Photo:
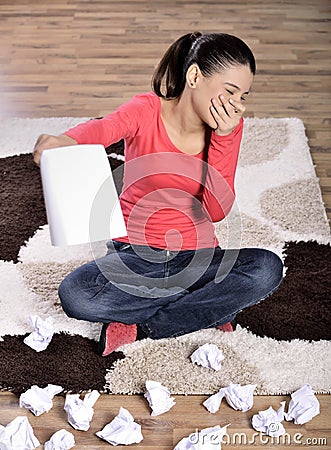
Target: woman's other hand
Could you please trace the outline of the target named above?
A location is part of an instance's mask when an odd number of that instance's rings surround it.
[[[38,138],[34,147],[33,154],[35,163],[40,166],[40,158],[43,151],[49,149],[66,146],[77,145],[77,142],[72,138],[66,135],[62,135],[56,136],[45,134],[41,134]]]

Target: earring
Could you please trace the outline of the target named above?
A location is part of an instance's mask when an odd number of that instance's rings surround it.
[[[194,84],[193,81],[192,83],[191,81],[190,86],[192,86],[193,88]]]

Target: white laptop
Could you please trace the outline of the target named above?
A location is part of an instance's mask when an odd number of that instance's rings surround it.
[[[40,166],[45,203],[52,245],[57,246],[62,246],[89,243],[125,236],[127,233],[121,208],[112,173],[104,147],[100,145],[76,145],[46,150],[42,152]]]

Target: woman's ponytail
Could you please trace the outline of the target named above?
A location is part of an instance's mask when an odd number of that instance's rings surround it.
[[[155,93],[160,97],[171,99],[180,97],[185,87],[187,70],[193,64],[197,64],[203,76],[207,77],[237,65],[243,65],[248,66],[253,74],[255,74],[256,68],[254,55],[246,43],[236,36],[222,33],[208,33],[203,35],[199,32],[183,35],[170,46],[161,60],[153,75],[152,86]]]
[[[153,91],[160,97],[167,98],[167,99],[179,97],[184,88],[186,80],[186,61],[191,49],[192,45],[202,34],[197,32],[184,35],[174,42],[168,49],[155,70],[152,80]]]

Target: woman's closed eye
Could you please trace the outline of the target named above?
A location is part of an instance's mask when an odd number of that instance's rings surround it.
[[[232,96],[234,95],[234,92],[228,89],[224,89]],[[245,102],[246,100],[247,102],[247,98],[242,96],[240,99],[240,100]]]

